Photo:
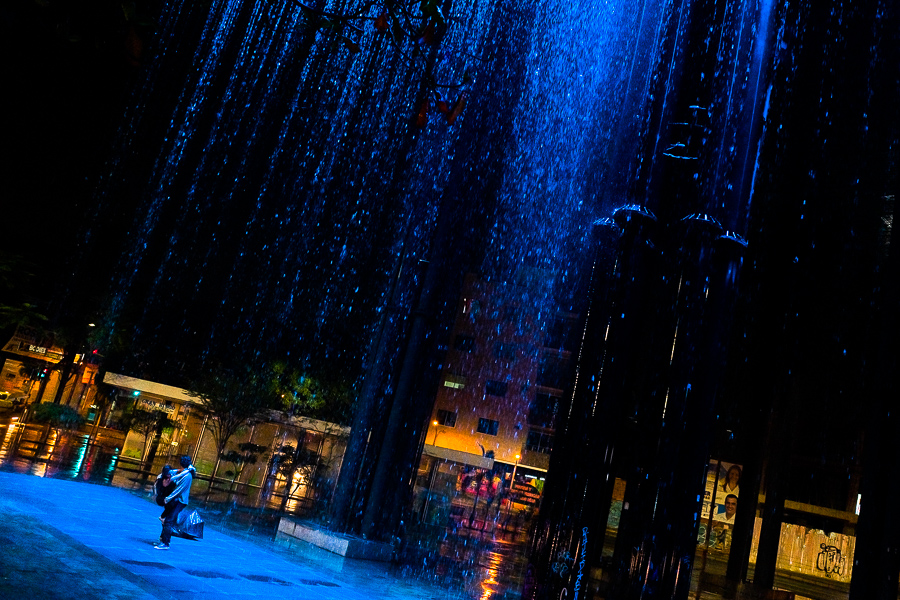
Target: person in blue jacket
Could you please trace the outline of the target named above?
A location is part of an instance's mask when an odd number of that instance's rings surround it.
[[[182,469],[177,473],[172,474],[171,481],[175,484],[175,488],[165,499],[165,519],[162,526],[162,533],[159,542],[153,545],[156,549],[168,551],[174,525],[180,512],[189,504],[189,495],[194,475],[196,471],[189,456],[181,456],[180,462]]]

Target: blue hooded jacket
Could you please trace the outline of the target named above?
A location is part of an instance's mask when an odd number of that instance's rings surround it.
[[[173,500],[177,500],[186,506],[189,502],[189,494],[193,478],[196,469],[191,465],[180,472],[176,474],[172,474],[172,480],[176,485],[175,489],[165,499],[166,505]]]

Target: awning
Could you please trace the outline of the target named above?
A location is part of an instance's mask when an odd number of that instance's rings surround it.
[[[104,377],[103,382],[113,386],[149,394],[161,398],[176,400],[183,403],[199,404],[197,397],[190,396],[186,390],[172,386],[167,385],[115,373],[107,372]]]
[[[495,459],[447,448],[433,446],[425,444],[423,454],[453,462],[492,470]]]

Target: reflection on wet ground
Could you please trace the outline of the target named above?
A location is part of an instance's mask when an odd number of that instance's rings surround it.
[[[514,588],[519,588],[510,584],[518,581],[520,575],[524,570],[524,556],[520,547],[507,542],[499,541],[479,555],[478,564],[480,572],[475,578],[481,589],[480,600],[488,600],[494,597],[503,596]]]
[[[88,445],[88,435],[76,432],[60,432],[44,426],[30,425],[21,425],[16,421],[0,424],[0,468],[25,474],[47,477],[89,481],[97,483],[111,484],[114,478],[118,456],[117,449],[104,447],[96,444]]]
[[[454,590],[464,590],[467,597],[482,600],[519,597],[524,569],[524,532],[522,528],[485,514],[481,518],[450,523],[443,527],[428,525],[411,528],[402,571],[405,576],[441,585]],[[170,457],[160,455],[150,468],[142,470],[140,464],[120,457],[119,448],[89,442],[91,436],[80,432],[58,431],[45,425],[21,424],[14,418],[0,422],[0,469],[30,475],[95,483],[137,491],[149,490],[155,473]],[[274,540],[278,516],[284,512],[296,514],[307,508],[301,499],[291,498],[282,506],[283,498],[261,490],[245,493],[226,482],[217,481],[211,491],[203,488],[203,480],[196,493],[208,522],[264,540]]]
[[[474,518],[469,518],[471,506],[462,511],[468,517],[460,519],[450,519],[445,526],[421,525],[411,533],[410,545],[414,547],[407,552],[407,563],[410,568],[419,570],[413,574],[450,588],[464,589],[468,597],[485,600],[520,596],[525,569],[526,528],[524,521],[510,522],[501,518],[495,509],[486,509]]]

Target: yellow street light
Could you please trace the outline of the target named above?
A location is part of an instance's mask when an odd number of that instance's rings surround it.
[[[436,442],[439,432],[437,428],[439,424],[437,420],[433,420],[432,424],[435,428],[435,434],[433,440],[432,446],[436,446]]]

